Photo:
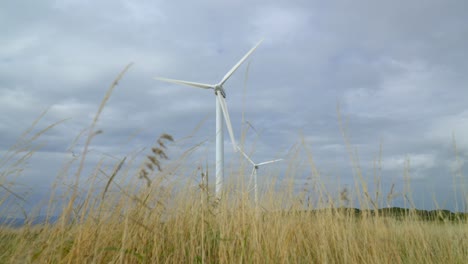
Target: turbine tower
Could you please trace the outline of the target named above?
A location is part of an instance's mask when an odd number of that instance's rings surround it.
[[[222,191],[224,179],[224,143],[223,120],[223,115],[233,145],[234,151],[237,152],[237,147],[234,136],[225,98],[227,97],[223,86],[232,75],[240,66],[253,52],[261,43],[264,40],[261,40],[248,52],[244,56],[241,60],[228,71],[221,81],[216,84],[206,84],[159,77],[155,77],[155,79],[166,82],[190,86],[199,88],[215,90],[214,91],[216,98],[216,161],[215,165],[216,169],[216,176],[215,193],[217,198],[220,199]]]
[[[255,205],[258,206],[258,189],[257,172],[260,166],[261,166],[268,164],[273,163],[284,160],[282,159],[277,159],[259,163],[255,163],[238,145],[237,147],[239,151],[253,166],[253,167],[249,182],[249,187],[252,180],[253,178],[254,184],[254,188],[253,186],[254,193],[254,197]],[[248,190],[249,192],[252,190]]]

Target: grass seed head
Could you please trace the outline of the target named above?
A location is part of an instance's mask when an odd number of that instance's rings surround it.
[[[146,164],[145,164],[147,168],[151,171],[155,171],[154,170],[152,163],[147,162]]]
[[[162,149],[153,147],[152,150],[153,153],[163,159],[168,159],[168,157],[164,151]]]
[[[168,134],[165,133],[161,135],[160,138],[160,139],[164,139],[168,141],[173,142],[174,140],[172,136]]]

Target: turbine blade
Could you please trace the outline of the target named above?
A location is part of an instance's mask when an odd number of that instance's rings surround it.
[[[256,166],[256,165],[244,151],[243,152],[239,146],[237,146],[237,148],[246,159],[254,166]]]
[[[237,152],[237,148],[231,122],[227,107],[227,105],[223,96],[218,91],[217,96],[217,100],[219,100],[224,117],[226,125],[228,129],[229,134],[231,139],[232,145],[233,143],[234,152]]]
[[[257,166],[262,166],[263,165],[272,163],[281,161],[284,159],[275,159],[277,160],[273,160],[264,162],[257,164]]]
[[[166,82],[178,84],[184,85],[191,86],[199,88],[208,89],[214,89],[214,85],[200,83],[185,81],[173,79],[164,78],[160,77],[154,77],[154,79]]]
[[[223,78],[219,84],[222,85],[227,81],[230,77],[240,66],[253,52],[258,46],[262,43],[263,39],[257,43],[247,54],[245,54],[243,58],[235,65],[234,66]]]

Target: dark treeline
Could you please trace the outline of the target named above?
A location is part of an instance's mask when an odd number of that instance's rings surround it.
[[[459,212],[455,213],[448,210],[425,210],[402,208],[398,207],[382,208],[375,210],[370,209],[346,208],[343,207],[339,208],[332,208],[318,209],[310,211],[287,211],[280,213],[285,215],[302,213],[307,214],[328,214],[344,216],[361,217],[390,217],[399,220],[406,220],[410,219],[426,221],[437,221],[464,222],[468,220],[468,213],[463,213]],[[272,214],[267,212],[264,216],[270,215]]]

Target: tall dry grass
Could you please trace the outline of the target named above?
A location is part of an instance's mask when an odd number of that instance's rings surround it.
[[[448,222],[423,221],[410,214],[398,219],[379,214],[364,213],[357,216],[353,210],[347,210],[342,207],[351,201],[358,201],[362,207],[377,211],[378,201],[386,197],[388,203],[396,192],[392,188],[387,195],[370,193],[348,139],[346,143],[355,169],[357,193],[350,194],[345,188],[336,200],[321,181],[321,176],[305,143],[297,145],[292,156],[297,158],[300,148],[307,152],[307,162],[315,181],[314,196],[306,198],[302,192],[297,192],[291,187],[278,190],[274,185],[261,193],[260,208],[254,205],[243,181],[243,170],[234,170],[230,178],[239,180],[228,186],[221,200],[215,200],[209,180],[207,168],[202,166],[193,170],[184,172],[189,181],[182,181],[174,175],[196,146],[177,158],[167,156],[167,148],[171,146],[173,139],[171,135],[163,134],[155,140],[155,144],[142,152],[146,157],[135,175],[130,168],[135,162],[138,152],[117,159],[112,167],[99,163],[89,175],[83,175],[83,168],[86,161],[87,150],[95,136],[100,134],[95,128],[101,112],[127,67],[111,85],[89,129],[83,153],[78,157],[79,165],[76,171],[71,171],[68,165],[57,178],[62,179],[72,176],[74,180],[65,197],[66,203],[57,205],[51,197],[49,204],[49,215],[62,205],[57,223],[17,228],[0,227],[0,263],[7,263],[465,263],[468,258],[468,225],[466,221]],[[2,159],[2,179],[17,171],[34,151],[30,149],[29,156],[13,146],[7,162]],[[0,181],[0,185],[4,190],[0,203],[10,199],[22,199],[21,195],[14,192],[13,186]],[[294,166],[290,166],[288,178],[294,179]],[[83,177],[87,178],[87,188],[79,185]],[[273,184],[284,179],[272,179]],[[96,184],[104,178],[104,184]]]

